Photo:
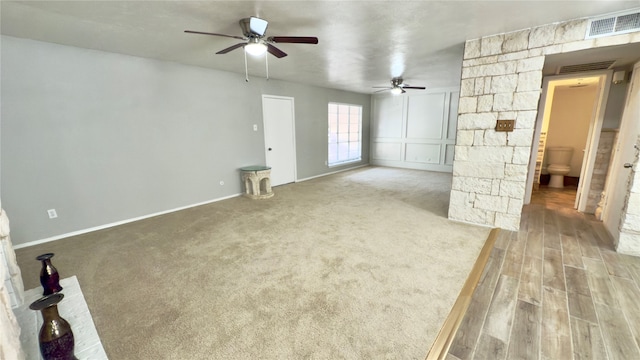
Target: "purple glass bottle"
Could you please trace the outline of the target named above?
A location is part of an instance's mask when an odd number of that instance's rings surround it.
[[[59,275],[57,269],[51,264],[51,258],[55,255],[52,253],[48,253],[40,255],[35,258],[42,262],[42,266],[40,274],[40,281],[42,286],[44,290],[43,295],[48,295],[59,292],[62,288],[59,283]]]
[[[30,309],[42,312],[43,324],[39,333],[39,338],[40,352],[44,360],[78,360],[74,354],[74,335],[68,322],[58,314],[57,304],[63,299],[64,294],[60,293],[56,293],[36,300],[30,305]]]

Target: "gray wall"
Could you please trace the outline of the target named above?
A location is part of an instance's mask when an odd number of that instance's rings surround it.
[[[625,69],[626,73],[625,82],[618,84],[611,84],[604,115],[603,124],[603,129],[619,129],[621,121],[629,85],[629,69]]]
[[[238,167],[265,162],[261,94],[295,97],[296,118],[297,178],[302,179],[336,171],[327,167],[327,102],[334,101],[363,105],[363,162],[349,165],[353,167],[364,164],[369,157],[370,96],[279,81],[254,78],[247,84],[243,75],[140,58],[2,36],[1,183],[3,206],[11,218],[13,243],[17,245],[239,194],[242,190]],[[47,215],[47,209],[56,208],[59,218],[50,220]],[[259,132],[253,132],[252,125],[259,124]]]

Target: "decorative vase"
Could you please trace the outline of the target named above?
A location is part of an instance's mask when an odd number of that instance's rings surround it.
[[[39,333],[39,340],[40,352],[44,360],[77,360],[74,354],[74,337],[69,323],[58,314],[57,304],[63,299],[64,294],[60,293],[56,293],[41,298],[35,301],[30,305],[30,309],[42,312],[43,324]]]
[[[59,283],[59,275],[57,269],[51,264],[51,258],[55,255],[52,253],[48,253],[40,255],[35,258],[42,262],[42,268],[40,274],[40,281],[43,288],[44,289],[43,294],[44,296],[59,292],[63,289]]]

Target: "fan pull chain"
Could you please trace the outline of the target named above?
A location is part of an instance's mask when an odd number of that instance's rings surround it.
[[[249,82],[248,73],[247,59],[246,50],[245,52],[243,48],[244,57],[245,69],[245,81],[248,82]]]
[[[265,53],[265,57],[266,73],[266,80],[269,80],[269,75],[268,60],[269,54],[267,53]]]

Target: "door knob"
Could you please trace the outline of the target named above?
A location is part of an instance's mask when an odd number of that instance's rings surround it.
[[[272,148],[268,148],[268,151],[272,151]]]
[[[625,168],[631,168],[634,166],[630,163],[626,163],[622,166]]]

